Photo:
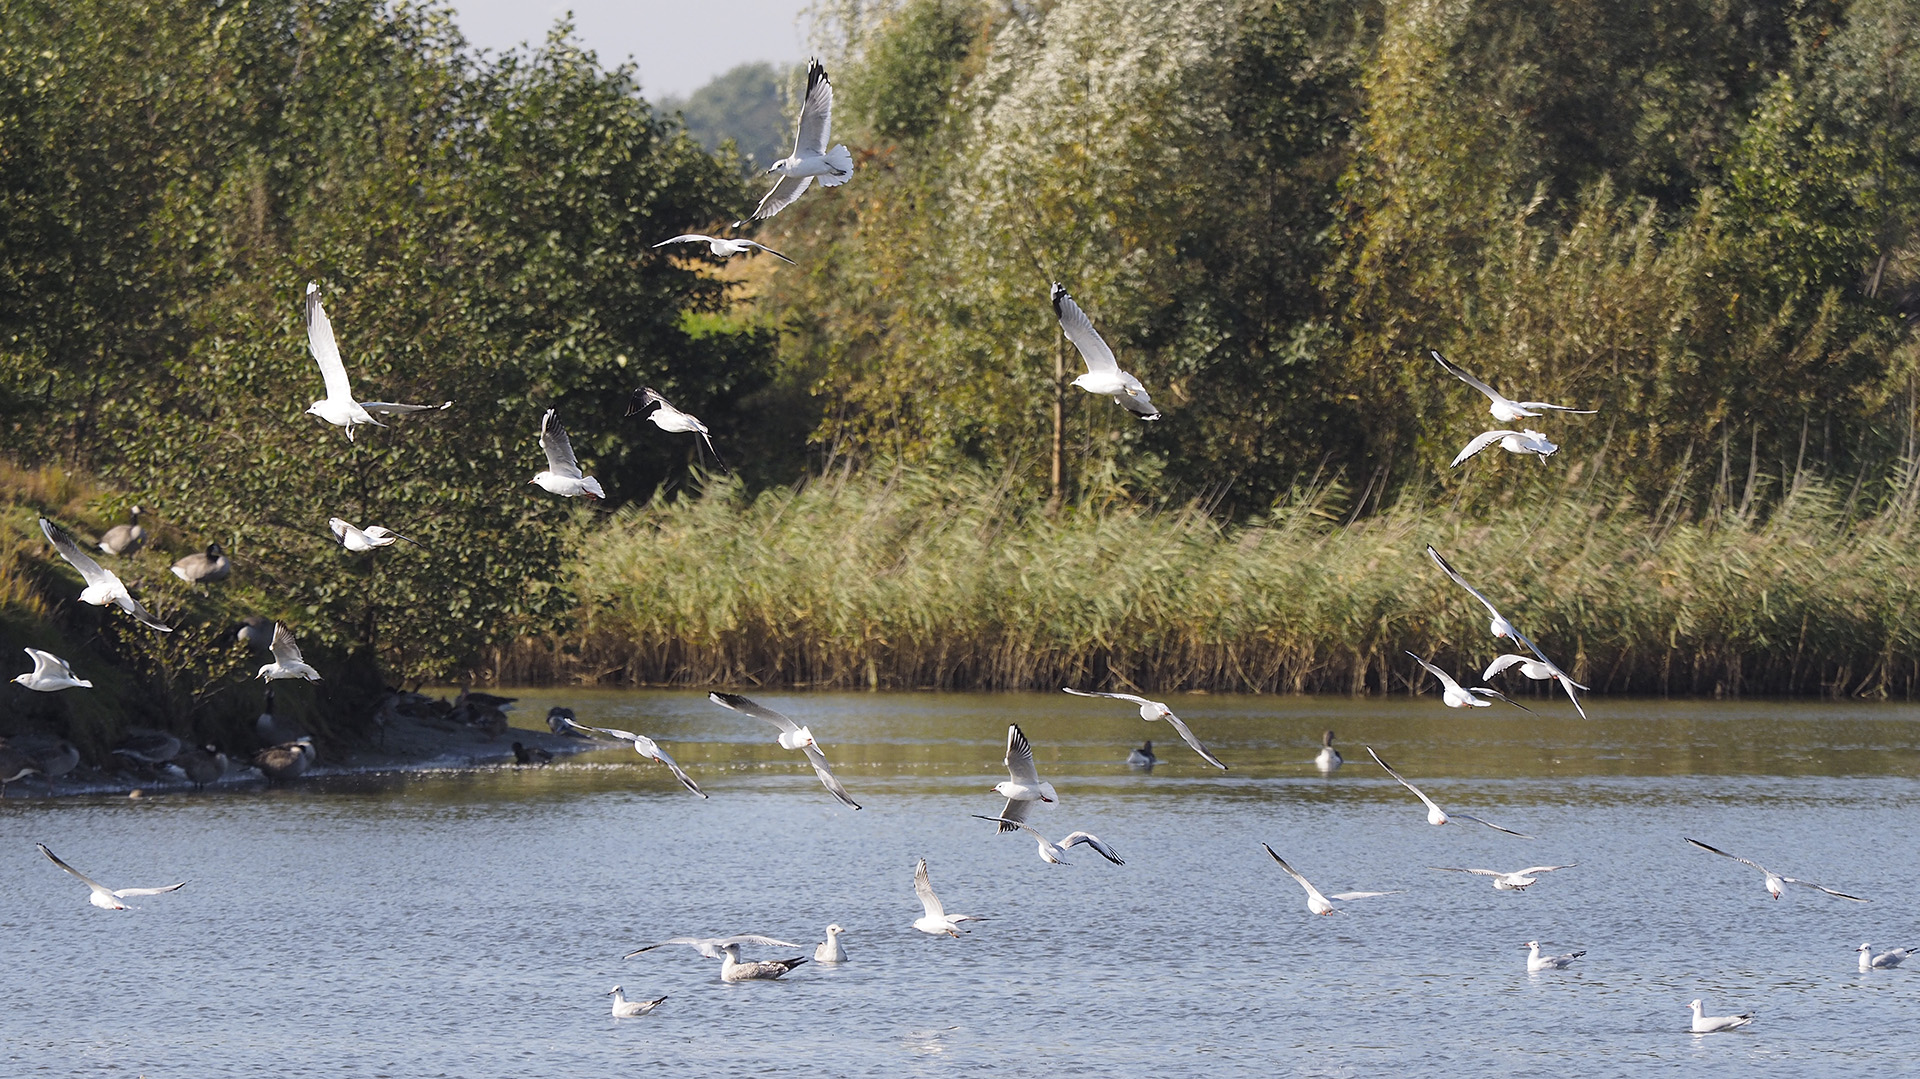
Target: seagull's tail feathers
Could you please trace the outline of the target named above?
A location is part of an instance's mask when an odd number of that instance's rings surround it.
[[[845,144],[835,146],[824,154],[825,161],[834,171],[817,177],[819,182],[823,187],[839,186],[851,179],[853,164],[851,153]]]

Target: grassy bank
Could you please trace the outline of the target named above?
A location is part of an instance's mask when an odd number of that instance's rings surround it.
[[[523,642],[501,654],[505,679],[899,687],[1046,688],[1068,683],[1230,691],[1428,692],[1403,648],[1466,672],[1496,655],[1480,608],[1423,557],[1430,541],[1579,679],[1602,693],[1913,695],[1920,680],[1920,562],[1909,499],[1861,520],[1842,511],[1840,494],[1803,481],[1765,521],[1724,514],[1702,522],[1650,518],[1645,511],[1542,490],[1468,519],[1444,506],[1401,505],[1348,523],[1336,492],[1310,493],[1245,526],[1224,527],[1202,514],[1080,505],[1053,519],[979,475],[902,474],[820,480],[748,499],[726,486],[698,498],[624,510],[584,544],[575,586],[582,602],[578,631],[556,642]]]

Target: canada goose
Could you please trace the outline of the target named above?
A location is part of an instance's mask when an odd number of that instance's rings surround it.
[[[0,746],[0,798],[4,798],[7,784],[39,771],[31,757],[24,753],[6,746]]]
[[[205,786],[224,777],[229,761],[228,757],[212,743],[199,748],[191,747],[184,748],[170,763],[198,790],[203,790]]]
[[[261,650],[270,650],[272,646],[275,622],[259,614],[253,614],[247,616],[227,630],[225,635],[232,638],[236,643],[243,643]]]
[[[1157,757],[1153,750],[1151,741],[1147,741],[1141,746],[1131,751],[1127,759],[1127,764],[1131,766],[1150,769],[1157,763]]]
[[[231,562],[217,543],[210,544],[204,553],[188,555],[173,564],[172,571],[178,578],[190,584],[198,584],[218,582],[226,579],[231,574]]]
[[[102,552],[117,556],[129,556],[137,552],[143,545],[146,539],[146,530],[137,522],[143,508],[135,504],[129,511],[130,523],[112,526],[101,538],[97,546]]]
[[[48,781],[49,793],[53,791],[53,780],[74,770],[80,762],[80,751],[69,741],[42,735],[30,735],[11,739],[6,742],[7,746],[27,757],[34,769]]]
[[[255,720],[254,727],[256,738],[264,748],[298,741],[310,734],[298,724],[274,715],[274,686],[268,683],[262,712]]]
[[[315,751],[311,737],[303,737],[298,740],[266,748],[256,753],[252,759],[252,764],[262,772],[270,782],[280,782],[296,778],[309,768],[315,757]]]
[[[591,737],[574,722],[576,715],[572,709],[556,706],[548,712],[547,723],[552,732],[561,736],[587,739]]]
[[[181,750],[181,742],[177,737],[162,731],[143,728],[129,728],[111,752],[135,762],[152,765],[166,764]]]

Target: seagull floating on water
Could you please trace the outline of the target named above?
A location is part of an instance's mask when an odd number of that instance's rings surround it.
[[[283,623],[276,622],[271,649],[275,660],[260,667],[256,675],[267,681],[300,678],[310,681],[321,680],[321,676],[304,661],[302,654],[293,636]]]
[[[1323,732],[1322,748],[1314,759],[1315,767],[1323,773],[1331,774],[1343,765],[1344,759],[1334,745],[1334,732],[1330,729]]]
[[[862,807],[853,800],[830,770],[828,761],[817,745],[809,728],[801,726],[783,714],[738,694],[713,692],[708,695],[710,701],[723,707],[757,718],[774,726],[780,732],[776,739],[783,748],[803,751],[824,787],[845,806],[857,811]]]
[[[156,621],[139,602],[133,599],[117,575],[102,567],[77,546],[70,535],[42,517],[39,522],[43,532],[59,554],[82,575],[87,584],[79,596],[81,602],[96,606],[117,605],[145,625],[160,632],[171,632],[171,627]]]
[[[1134,694],[1084,691],[1062,686],[1064,692],[1077,696],[1114,699],[1137,705],[1140,717],[1147,721],[1163,720],[1169,723],[1187,744],[1209,763],[1223,770],[1227,770],[1227,766],[1211,754],[1200,742],[1184,722],[1164,703],[1148,700]]]
[[[1916,950],[1905,948],[1896,948],[1874,955],[1870,944],[1864,942],[1857,950],[1859,957],[1858,969],[1862,973],[1866,973],[1873,969],[1891,969],[1897,967],[1906,959],[1913,955]]]
[[[815,962],[833,964],[847,962],[847,955],[839,939],[844,930],[837,924],[831,924],[826,927],[827,939],[817,946],[813,957]]]
[[[1017,725],[1010,725],[1004,762],[1010,773],[1010,779],[996,784],[993,789],[1008,800],[999,817],[1002,822],[997,830],[1002,833],[1014,830],[1024,821],[1033,801],[1057,802],[1057,794],[1052,784],[1039,779],[1029,743]]]
[[[1430,825],[1439,826],[1450,823],[1454,818],[1469,820],[1507,834],[1530,839],[1534,837],[1496,825],[1480,817],[1458,812],[1450,815],[1418,788],[1403,777],[1382,759],[1371,747],[1366,746],[1367,751],[1385,771],[1424,803],[1427,808],[1427,820]]]
[[[1048,841],[1043,834],[1024,822],[974,814],[979,819],[1012,825],[1031,834],[1038,842],[1038,857],[1050,864],[1068,865],[1063,856],[1066,849],[1083,844],[1088,846],[1102,857],[1116,865],[1125,865],[1124,861],[1109,847],[1094,834],[1083,831],[1076,831],[1068,835],[1057,844]]]
[[[1093,327],[1089,318],[1060,283],[1056,282],[1051,285],[1051,301],[1063,331],[1086,363],[1088,370],[1072,380],[1072,384],[1094,394],[1110,396],[1142,420],[1159,420],[1162,414],[1152,403],[1147,392],[1137,378],[1119,367],[1115,355]]]
[[[616,985],[606,994],[612,997],[611,1015],[616,1018],[635,1017],[646,1015],[666,1000],[667,996],[646,1000],[627,1001],[622,986]]]
[[[1739,862],[1762,873],[1764,877],[1763,886],[1776,901],[1782,896],[1782,884],[1792,884],[1818,891],[1840,898],[1858,902],[1871,902],[1866,899],[1831,889],[1818,884],[1777,874],[1758,863],[1721,850],[1699,841],[1684,837],[1688,843],[1707,851]]]
[[[681,944],[692,946],[704,957],[722,959],[721,979],[726,982],[777,979],[808,960],[804,957],[774,961],[742,962],[739,957],[739,946],[746,943],[783,947],[799,947],[794,944],[759,935],[745,934],[722,938],[673,938],[637,949],[622,957],[628,958],[665,946]]]
[[[1529,709],[1494,689],[1483,686],[1466,689],[1444,671],[1411,651],[1406,651],[1408,655],[1415,659],[1420,666],[1440,680],[1443,687],[1443,703],[1450,708],[1473,708],[1490,707],[1492,702],[1479,698],[1488,697],[1504,701],[1531,713]],[[1490,667],[1486,678],[1497,672],[1496,668]],[[1515,656],[1502,658],[1522,659]]]
[[[89,681],[75,677],[68,662],[54,654],[27,646],[24,650],[34,663],[33,671],[16,676],[12,681],[30,690],[41,692],[55,692],[70,688],[92,688],[93,684]]]
[[[557,418],[557,409],[549,409],[543,416],[540,437],[541,446],[547,458],[548,468],[536,474],[529,482],[551,493],[567,497],[586,496],[595,499],[605,499],[605,492],[597,479],[584,475],[578,463],[565,430]]]
[[[584,732],[598,732],[632,744],[637,754],[664,764],[688,791],[703,798],[708,797],[671,757],[661,750],[656,742],[648,737],[624,730],[586,726],[573,721],[570,711],[564,716],[556,716],[550,713],[549,719],[550,725],[556,718],[571,728]],[[677,940],[665,943],[686,943]]]
[[[1529,973],[1565,969],[1575,960],[1587,954],[1584,950],[1558,955],[1541,955],[1539,941],[1529,941],[1526,946],[1529,951],[1527,967]]]
[[[421,546],[418,542],[381,526],[371,525],[363,529],[355,526],[341,518],[335,517],[329,519],[329,528],[346,550],[358,553],[390,545],[397,541],[404,541],[417,546]]]
[[[1432,560],[1453,580],[1477,599],[1490,614],[1489,631],[1495,638],[1508,638],[1527,647],[1535,656],[1549,676],[1560,684],[1582,718],[1587,718],[1575,691],[1588,689],[1573,680],[1560,668],[1532,641],[1516,629],[1480,591],[1470,584],[1429,544],[1425,549]],[[1486,677],[1491,677],[1492,668]]]
[[[1754,1020],[1756,1012],[1749,1012],[1727,1016],[1703,1016],[1703,1001],[1695,998],[1689,1005],[1692,1013],[1691,1033],[1702,1034],[1731,1030],[1748,1025]]]
[[[846,145],[827,146],[831,136],[831,115],[833,103],[833,88],[823,66],[817,58],[810,61],[804,98],[797,126],[795,146],[792,155],[771,164],[766,173],[780,176],[774,187],[764,196],[753,214],[754,219],[768,219],[800,198],[816,176],[824,187],[840,186],[851,178],[853,166],[851,154]]]
[[[117,910],[129,909],[120,899],[162,894],[184,887],[187,881],[163,887],[110,889],[85,875],[60,859],[45,844],[35,844],[40,852],[50,861],[88,886],[91,893],[89,899],[91,904],[102,909]]]
[[[913,928],[929,935],[948,935],[956,938],[960,935],[959,924],[964,922],[987,920],[981,916],[946,913],[942,903],[931,887],[926,860],[922,858],[917,861],[914,879],[915,891],[924,908],[924,916],[912,922]]]
[[[1468,873],[1492,878],[1492,887],[1497,890],[1522,891],[1536,882],[1539,875],[1562,869],[1577,867],[1578,863],[1564,865],[1534,866],[1510,872],[1504,872],[1478,868],[1428,867],[1432,870]]]
[[[647,418],[659,428],[670,433],[697,433],[723,471],[729,471],[712,443],[708,427],[697,418],[676,408],[656,391],[647,386],[636,391],[625,415],[630,417],[654,405],[658,406]]]
[[[1268,845],[1263,843],[1263,849],[1306,891],[1308,911],[1316,915],[1331,915],[1339,912],[1333,905],[1333,900],[1343,901],[1396,894],[1397,892],[1355,891],[1336,893],[1330,897],[1323,894],[1303,876],[1295,870]]]
[[[1516,402],[1498,393],[1487,384],[1446,359],[1436,350],[1430,350],[1430,354],[1446,371],[1487,396],[1490,400],[1489,411],[1500,422],[1509,422],[1524,418],[1538,418],[1541,414],[1538,410],[1542,409],[1574,414],[1594,415],[1597,410],[1581,410],[1559,405],[1542,402]]]
[[[353,428],[357,425],[386,426],[374,418],[375,414],[392,416],[424,411],[438,411],[451,407],[451,400],[437,406],[378,402],[360,402],[355,400],[333,330],[319,297],[317,283],[308,282],[305,301],[305,317],[310,351],[322,372],[326,397],[314,403],[305,411],[335,426],[344,428],[350,441],[354,438]]]
[[[1450,463],[1450,467],[1457,466],[1496,442],[1509,453],[1536,455],[1543,460],[1557,452],[1558,446],[1546,438],[1543,433],[1529,429],[1517,432],[1509,430],[1496,429],[1483,432],[1468,442]]]
[[[670,244],[703,242],[709,245],[710,253],[723,259],[757,250],[763,251],[791,264],[798,265],[793,260],[773,249],[750,239],[739,237],[714,237],[702,234],[684,234],[652,245],[656,249]]]

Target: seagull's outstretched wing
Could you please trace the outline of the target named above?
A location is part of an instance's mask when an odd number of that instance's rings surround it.
[[[1485,395],[1493,402],[1507,401],[1507,399],[1489,386],[1462,368],[1444,358],[1437,350],[1429,350],[1433,358],[1449,373]]]
[[[1529,657],[1508,653],[1499,656],[1487,666],[1482,675],[1483,679],[1489,679],[1516,665],[1531,662]]]
[[[1068,687],[1062,687],[1062,691],[1074,695],[1086,697],[1115,699],[1125,701],[1144,706],[1156,703],[1136,695],[1124,693],[1082,691]]]
[[[1567,868],[1577,867],[1580,863],[1569,863],[1571,864],[1540,866],[1531,866],[1506,875],[1513,876],[1532,876]]]
[[[566,432],[557,417],[557,409],[548,409],[543,417],[540,438],[540,443],[548,461],[549,471],[558,476],[575,479],[583,479],[584,475],[579,467]]]
[[[454,402],[450,400],[437,405],[425,405],[375,401],[359,402],[360,406],[368,413],[386,415],[402,415],[424,411],[439,411],[451,408]]]
[[[1427,867],[1432,870],[1443,871],[1460,872],[1490,877],[1504,877],[1510,874],[1499,871],[1477,868],[1445,867]]]
[[[1303,888],[1310,899],[1317,899],[1324,903],[1328,900],[1313,884],[1295,870],[1268,845],[1263,843],[1263,849],[1279,864],[1281,868]]]
[[[276,662],[282,664],[304,664],[301,652],[292,634],[283,623],[276,622],[271,645],[271,650]]]
[[[1509,829],[1503,827],[1484,819],[1470,814],[1455,812],[1449,816],[1453,819],[1469,820],[1483,825],[1500,832],[1521,838],[1534,839],[1535,837]]]
[[[1870,902],[1870,900],[1838,891],[1812,882],[1789,877],[1781,877],[1782,882],[1809,888],[1837,897],[1858,902]]]
[[[713,237],[700,234],[683,234],[652,245],[654,249],[666,246],[670,244],[696,242],[713,243]]]
[[[1409,650],[1405,650],[1406,654],[1413,658],[1424,669],[1440,680],[1444,688],[1456,692],[1464,692],[1455,680],[1443,670]]]
[[[784,733],[796,733],[799,729],[799,725],[783,714],[738,694],[711,692],[708,700],[721,706],[769,723]]]
[[[1352,891],[1333,894],[1327,898],[1344,901],[1366,898],[1385,896],[1395,894],[1402,894],[1402,890],[1394,890],[1390,891]]]
[[[1211,754],[1181,719],[1169,711],[1163,718],[1174,728],[1185,742],[1198,754],[1209,763],[1222,770],[1228,770],[1228,766]]]
[[[810,744],[801,747],[823,785],[843,804],[852,809],[858,810],[862,807],[853,800],[830,770],[827,760],[816,745]]]
[[[1038,786],[1040,782],[1030,745],[1018,726],[1010,724],[1004,761],[1014,781],[1029,786]]]
[[[1724,851],[1699,841],[1686,837],[1682,837],[1690,844],[1710,852],[1739,862],[1767,875],[1773,875],[1765,867],[1754,861]]]
[[[923,905],[926,917],[939,920],[945,916],[944,907],[932,888],[925,859],[921,857],[916,864],[914,883],[916,893]]]
[[[1582,410],[1550,403],[1535,401],[1528,401],[1524,402],[1513,402],[1521,408],[1526,409],[1544,409],[1564,412],[1570,414],[1577,414],[1588,415],[1597,414],[1598,410]]]
[[[1370,746],[1364,746],[1372,757],[1392,777],[1421,800],[1429,809],[1440,813],[1443,817],[1447,815],[1434,801],[1427,796],[1417,787],[1408,781],[1383,760]]]
[[[158,621],[137,600],[133,599],[117,575],[103,568],[80,548],[66,532],[54,525],[46,517],[39,520],[43,532],[61,556],[80,573],[89,588],[100,587],[109,589],[113,602],[146,626],[160,632],[171,632],[171,627]]]
[[[1509,626],[1511,625],[1491,602],[1477,589],[1466,581],[1439,553],[1430,543],[1425,549],[1432,560],[1456,583],[1466,590],[1486,608],[1492,617]]]
[[[1056,282],[1051,287],[1051,301],[1064,333],[1081,355],[1090,373],[1117,372],[1119,368],[1115,355],[1094,328],[1088,317],[1062,285]]]
[[[797,127],[795,150],[796,157],[803,154],[825,155],[831,136],[831,115],[833,104],[833,88],[823,65],[817,58],[811,61],[809,66],[806,93]]]
[[[1496,429],[1486,431],[1474,437],[1456,456],[1450,463],[1450,467],[1456,466],[1479,453],[1488,446],[1505,436],[1517,433],[1509,430]]]
[[[640,948],[625,954],[622,958],[628,958],[663,947],[682,944],[692,946],[704,957],[716,959],[722,958],[722,948],[749,943],[781,947],[799,947],[795,944],[760,935],[745,934],[722,938],[696,938],[676,937]]]
[[[1530,708],[1492,688],[1483,686],[1470,688],[1468,692],[1476,695],[1500,700],[1529,713],[1534,714]]]
[[[24,650],[35,664],[32,676],[36,681],[48,677],[72,677],[71,669],[66,661],[50,653],[27,646]]]
[[[353,402],[353,396],[349,381],[330,321],[325,312],[319,296],[317,283],[309,282],[305,297],[305,318],[310,350],[323,375],[326,397],[334,401]]]
[[[117,898],[126,898],[155,895],[170,892],[184,887],[187,882],[183,881],[172,885],[150,888],[128,888],[115,890],[111,893]]]
[[[643,412],[648,408],[656,404],[668,408],[674,407],[659,392],[649,387],[643,387],[633,393],[623,417],[629,417]]]
[[[813,177],[809,176],[794,177],[790,176],[782,176],[775,186],[765,195],[753,214],[754,219],[768,219],[797,200],[812,183]]]
[[[1084,831],[1075,831],[1063,839],[1058,845],[1063,849],[1079,845],[1087,845],[1098,854],[1115,865],[1125,865],[1124,861],[1107,845],[1096,836]]]
[[[60,859],[44,844],[35,844],[40,852],[55,865],[73,876],[89,887],[93,891],[112,896],[114,891],[99,883]]]
[[[796,261],[773,249],[756,241],[748,240],[742,240],[741,242],[756,249],[767,253],[792,265],[797,265]]]

